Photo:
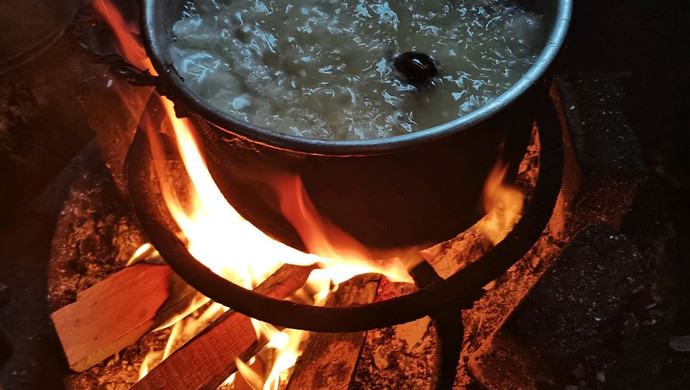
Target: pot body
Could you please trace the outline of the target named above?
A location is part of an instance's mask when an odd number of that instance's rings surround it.
[[[302,243],[295,230],[282,214],[276,186],[276,178],[292,175],[301,176],[306,192],[319,214],[368,247],[374,249],[388,249],[413,245],[427,245],[454,237],[478,220],[484,213],[481,201],[482,189],[490,170],[501,160],[514,172],[524,152],[533,124],[529,99],[523,99],[514,107],[470,129],[439,140],[382,154],[345,156],[313,154],[270,147],[222,131],[215,125],[198,116],[194,119],[200,132],[204,154],[210,171],[221,191],[237,211],[263,231],[284,243],[302,249]]]
[[[545,38],[544,49],[537,62],[517,84],[502,96],[463,118],[440,127],[390,139],[356,142],[337,142],[303,139],[282,135],[241,122],[216,110],[186,87],[172,65],[168,46],[172,39],[172,26],[179,18],[185,0],[145,0],[144,27],[147,49],[160,78],[161,89],[195,122],[209,169],[221,191],[240,214],[269,235],[289,245],[303,250],[303,244],[295,230],[281,213],[278,195],[275,189],[275,178],[287,175],[301,176],[307,194],[320,214],[369,248],[382,250],[417,245],[428,245],[453,237],[477,221],[484,213],[481,203],[482,188],[490,170],[502,159],[514,173],[523,154],[536,116],[532,109],[534,95],[546,91],[540,81],[563,38],[570,12],[570,0],[525,0],[523,6],[543,15],[551,34]]]

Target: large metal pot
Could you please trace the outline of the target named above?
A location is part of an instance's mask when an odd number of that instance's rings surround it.
[[[165,90],[197,125],[210,172],[228,201],[247,219],[269,235],[301,250],[303,245],[295,230],[281,214],[277,196],[272,186],[274,178],[286,174],[300,174],[307,192],[320,214],[370,248],[383,249],[435,243],[452,237],[476,222],[484,213],[480,200],[482,187],[489,171],[501,158],[515,170],[522,155],[534,121],[539,115],[534,108],[534,95],[546,93],[544,74],[564,39],[571,8],[571,0],[523,0],[523,6],[542,14],[549,33],[544,42],[544,48],[536,62],[515,85],[498,98],[470,114],[439,126],[407,135],[368,141],[326,141],[294,137],[254,126],[229,116],[213,107],[185,86],[172,64],[169,50],[173,25],[180,17],[185,0],[144,0],[144,36],[147,49]]]

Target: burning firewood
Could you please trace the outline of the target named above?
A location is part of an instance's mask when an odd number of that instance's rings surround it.
[[[186,309],[199,294],[185,283],[166,266],[143,264],[138,264],[119,271],[101,282],[78,294],[77,301],[54,312],[51,317],[71,369],[80,373],[132,343]]]
[[[167,389],[171,390],[204,389],[216,389],[236,368],[236,359],[249,358],[255,354],[266,344],[267,340],[259,340],[249,317],[233,311],[228,311],[197,336],[163,361],[134,386],[131,390]],[[256,288],[255,292],[277,299],[285,299],[303,286],[313,268],[285,265]]]
[[[289,382],[287,390],[311,389],[317,390],[322,389],[348,389],[366,336],[366,332],[353,332],[349,333],[315,333],[310,336],[306,349],[297,362],[294,373]],[[337,291],[329,295],[326,306],[341,307],[371,303],[375,300],[380,275],[367,274],[356,277],[340,285]]]

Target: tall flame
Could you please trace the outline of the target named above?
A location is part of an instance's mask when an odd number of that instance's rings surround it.
[[[168,99],[162,98],[162,102],[167,114],[167,118],[172,126],[177,147],[192,184],[187,190],[189,194],[179,195],[169,175],[163,153],[163,148],[154,127],[147,126],[154,156],[154,164],[165,202],[188,242],[188,249],[193,256],[218,274],[247,288],[253,288],[282,265],[280,262],[301,265],[309,265],[319,261],[316,256],[306,254],[271,239],[240,216],[227,202],[213,180],[199,151],[189,121],[175,116],[173,104]],[[187,205],[181,199],[189,199]]]
[[[319,216],[304,190],[300,177],[289,177],[273,182],[281,200],[281,209],[300,234],[310,252],[319,254],[307,254],[271,239],[240,216],[228,203],[214,182],[202,157],[190,121],[175,115],[173,103],[162,96],[161,101],[174,136],[175,142],[191,184],[184,188],[177,188],[170,176],[158,128],[149,116],[143,122],[150,141],[156,175],[160,184],[162,196],[171,214],[183,233],[190,253],[198,260],[220,275],[247,288],[253,288],[264,280],[283,264],[308,265],[318,263],[319,268],[312,272],[308,281],[316,295],[315,300],[324,298],[333,284],[338,284],[360,274],[373,272],[380,273],[395,281],[412,282],[405,266],[398,257],[372,262],[365,247]],[[276,389],[280,380],[280,373],[293,366],[300,352],[298,346],[306,333],[292,330],[279,331],[269,325],[253,320],[258,336],[269,340],[268,347],[278,351],[264,385],[264,389]],[[251,383],[256,376],[248,373],[249,368],[238,363],[239,372]],[[189,191],[187,195],[178,192]]]
[[[312,272],[308,282],[313,288],[316,300],[324,299],[332,286],[360,274],[374,272],[382,274],[395,281],[411,282],[405,259],[418,258],[414,254],[418,248],[410,248],[396,257],[378,261],[370,261],[371,255],[365,247],[320,216],[309,199],[299,177],[283,177],[272,183],[279,196],[281,210],[297,231],[311,254],[306,254],[271,239],[245,220],[229,205],[211,177],[194,136],[195,130],[189,120],[176,117],[172,102],[161,96],[161,102],[191,185],[181,190],[171,178],[160,133],[160,127],[148,113],[142,120],[142,126],[149,137],[154,163],[154,168],[165,203],[181,231],[190,253],[198,260],[220,275],[247,288],[253,288],[264,280],[284,263],[300,265],[318,264],[319,268]],[[258,336],[268,340],[268,347],[278,351],[268,374],[263,376],[252,373],[250,368],[238,361],[239,372],[256,385],[266,390],[278,388],[282,373],[294,364],[300,352],[298,346],[307,333],[288,329],[280,330],[258,321],[253,321]],[[111,25],[120,44],[123,55],[133,65],[153,71],[151,63],[138,39],[136,26],[130,25],[116,9],[105,0],[93,0],[94,7]],[[515,194],[501,185],[504,171],[496,173],[497,180],[488,180],[485,189],[485,207],[491,208],[489,221],[484,224],[485,230],[493,239],[498,237],[520,217],[513,200],[504,203],[505,194]],[[188,318],[175,324],[165,350],[150,352],[142,366],[142,378],[154,362],[163,359],[173,352],[180,339],[190,338],[202,324],[228,308],[213,303],[199,318]],[[142,248],[135,259],[152,252],[151,246]],[[507,220],[506,215],[515,215]]]
[[[413,248],[401,251],[402,255],[374,261],[368,260],[374,257],[366,247],[326,219],[322,218],[309,198],[299,176],[294,176],[275,180],[274,186],[279,195],[281,212],[297,231],[309,252],[317,254],[320,258],[321,268],[312,272],[312,280],[323,274],[325,279],[331,279],[338,284],[350,279],[357,275],[372,272],[384,275],[391,280],[412,283],[413,281],[407,271],[408,267],[404,260],[404,253],[418,250]]]
[[[304,253],[272,239],[245,220],[228,203],[211,176],[198,148],[193,128],[188,120],[176,117],[173,103],[165,98],[161,98],[174,132],[177,147],[192,184],[189,206],[182,203],[167,172],[164,157],[154,157],[154,163],[165,202],[188,242],[188,248],[193,256],[219,274],[248,288],[254,287],[283,264],[308,265],[318,263],[322,267],[317,274],[327,273],[336,282],[341,282],[361,273],[374,272],[380,273],[396,281],[412,281],[403,264],[396,258],[383,261],[370,261],[365,247],[336,227],[320,218],[304,191],[299,176],[276,181],[275,186],[280,195],[282,211],[299,232],[310,252],[318,255]],[[154,156],[162,156],[164,152],[154,128],[147,126]]]

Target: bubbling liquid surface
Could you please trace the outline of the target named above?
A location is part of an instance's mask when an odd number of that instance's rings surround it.
[[[171,47],[174,65],[187,86],[216,107],[232,116],[255,125],[291,135],[328,140],[366,140],[405,134],[443,124],[471,112],[503,93],[519,79],[533,63],[545,42],[545,37],[540,16],[523,10],[504,0],[370,0],[348,1],[311,0],[197,0],[187,3],[183,18],[173,25],[174,41]],[[429,55],[438,66],[438,75],[427,85],[412,85],[394,69],[393,64],[396,54],[414,50]]]

